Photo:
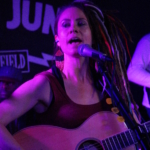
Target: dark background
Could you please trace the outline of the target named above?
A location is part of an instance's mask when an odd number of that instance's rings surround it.
[[[5,50],[28,49],[30,55],[33,55],[37,57],[42,57],[40,52],[44,52],[48,54],[52,54],[53,52],[53,46],[54,40],[52,32],[49,33],[51,34],[44,34],[41,32],[41,28],[34,32],[29,31],[24,29],[23,26],[20,25],[17,29],[13,30],[8,30],[6,27],[6,21],[11,20],[12,18],[12,1],[14,0],[0,0],[0,51]],[[124,24],[129,32],[132,38],[133,42],[128,44],[130,45],[129,46],[131,57],[133,54],[137,44],[141,37],[150,32],[150,0],[93,0],[93,2],[97,4],[102,10],[118,10],[118,13],[115,14]],[[30,18],[32,22],[32,20],[35,5],[36,2],[40,2],[44,4],[48,4],[53,5],[54,10],[56,11],[58,7],[70,1],[68,0],[31,0],[30,3],[31,14]],[[137,102],[140,107],[140,111],[142,112],[142,115],[144,115],[144,109],[141,105],[142,100],[143,90],[141,86],[130,83],[133,96],[136,102]],[[34,63],[30,63],[30,72],[28,73],[23,74],[24,80],[25,81],[31,78],[37,73],[42,71],[48,69],[48,67],[40,65]],[[126,67],[128,66],[130,59],[128,59],[128,63]],[[22,4],[22,0],[18,0],[21,2]]]

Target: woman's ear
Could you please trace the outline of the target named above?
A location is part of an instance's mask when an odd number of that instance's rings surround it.
[[[60,47],[59,39],[57,35],[55,35],[55,41],[58,47],[59,45]]]

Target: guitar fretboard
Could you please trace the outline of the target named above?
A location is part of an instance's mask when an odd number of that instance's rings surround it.
[[[109,149],[113,150],[117,150],[125,148],[133,144],[137,144],[138,143],[136,137],[135,133],[131,130],[128,130],[120,134],[117,134],[113,136],[106,138],[108,139],[102,140],[102,143],[105,150],[111,150]]]
[[[150,131],[150,121],[147,122],[142,124],[139,128],[141,132],[142,133],[146,133],[144,132],[149,133]]]

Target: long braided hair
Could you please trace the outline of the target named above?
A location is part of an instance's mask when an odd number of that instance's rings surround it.
[[[92,45],[93,49],[98,50],[99,50],[103,53],[107,54],[108,56],[112,57],[115,62],[115,68],[112,65],[112,63],[104,62],[105,67],[106,66],[109,76],[113,76],[113,69],[115,69],[114,81],[115,86],[119,89],[120,94],[131,112],[132,114],[131,106],[131,102],[134,106],[135,112],[140,120],[140,114],[138,110],[135,102],[131,93],[129,83],[127,76],[125,64],[126,64],[127,60],[126,52],[128,52],[130,58],[129,48],[128,47],[127,40],[128,38],[131,42],[132,41],[130,36],[128,32],[122,22],[111,13],[107,11],[103,12],[96,6],[91,2],[84,0],[82,1],[75,1],[70,4],[63,7],[62,7],[58,13],[56,18],[54,27],[55,35],[57,34],[57,27],[59,18],[62,12],[67,8],[72,7],[76,7],[82,10],[86,16],[88,20],[92,33],[93,42]],[[55,43],[55,49],[54,53],[57,55],[61,55],[63,54],[60,50],[60,49],[57,45],[57,43]],[[57,68],[58,67],[61,71],[63,68],[63,61],[59,62],[60,61],[56,61]],[[95,68],[95,62],[90,57],[90,65]]]

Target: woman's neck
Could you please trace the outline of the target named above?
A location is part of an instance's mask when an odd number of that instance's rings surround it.
[[[71,80],[77,82],[84,82],[87,78],[89,75],[89,67],[88,69],[89,59],[87,58],[74,58],[68,59],[69,58],[65,59],[64,64],[64,66],[63,71],[62,71],[66,79]]]

